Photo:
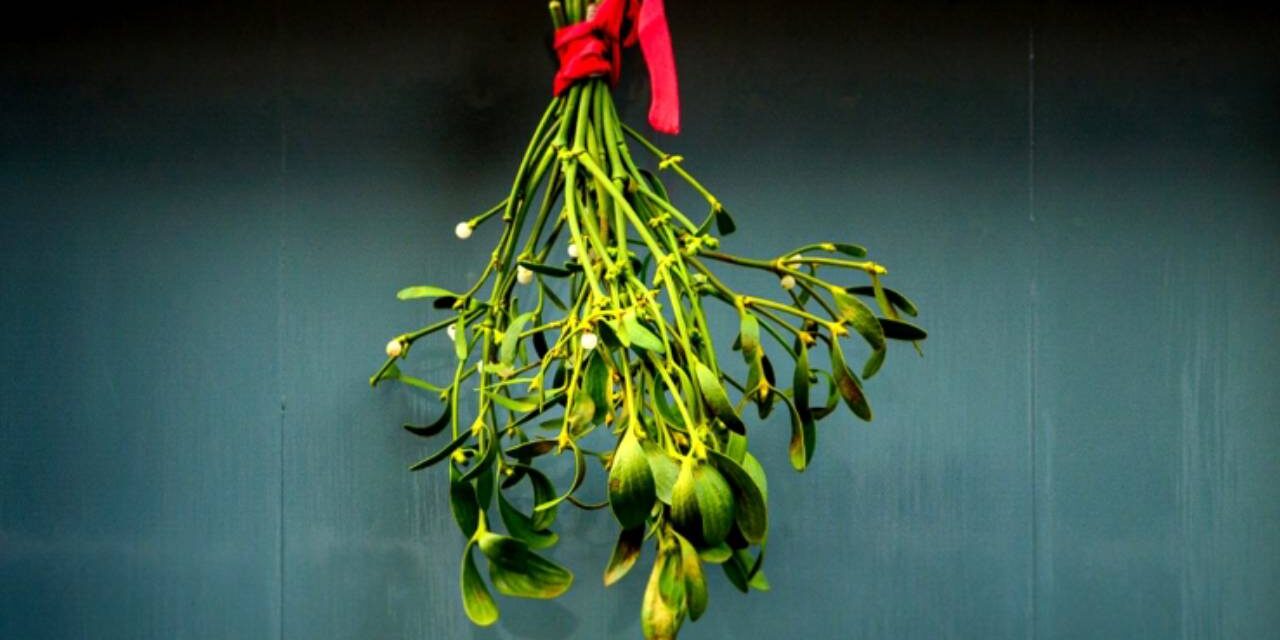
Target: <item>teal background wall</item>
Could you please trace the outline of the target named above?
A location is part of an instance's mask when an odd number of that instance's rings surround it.
[[[741,596],[716,572],[709,615],[683,632],[685,638],[1280,638],[1280,259],[1280,30],[1262,14],[1229,5],[905,3],[670,2],[683,91],[686,133],[666,143],[736,211],[741,229],[730,246],[763,257],[821,237],[864,242],[920,305],[931,336],[923,360],[900,348],[869,390],[879,418],[871,425],[833,420],[822,429],[815,467],[798,476],[785,463],[786,424],[774,419],[752,427],[771,481],[770,593]],[[607,590],[598,585],[615,526],[602,513],[565,516],[556,557],[578,573],[576,587],[556,603],[503,600],[500,623],[474,630],[461,612],[456,583],[461,540],[448,518],[443,477],[405,472],[425,447],[397,427],[437,410],[407,390],[366,386],[387,338],[433,316],[392,296],[404,284],[468,282],[488,255],[489,230],[463,244],[452,237],[453,223],[496,200],[548,95],[551,71],[542,3],[281,3],[43,6],[32,19],[5,21],[0,72],[0,638],[637,638],[642,575]],[[642,122],[647,91],[633,60],[618,93],[631,122]],[[413,350],[431,368],[449,361],[444,346]]]

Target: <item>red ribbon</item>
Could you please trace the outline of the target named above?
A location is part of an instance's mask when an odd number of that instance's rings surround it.
[[[649,122],[655,130],[673,135],[679,132],[679,104],[677,78],[668,25],[662,0],[604,0],[596,6],[595,15],[588,20],[556,30],[554,45],[560,61],[560,67],[555,76],[553,90],[556,96],[562,95],[576,81],[590,77],[607,75],[614,85],[620,76],[621,49],[638,41],[649,72],[651,88]],[[625,40],[621,36],[623,21],[630,18],[632,30]]]

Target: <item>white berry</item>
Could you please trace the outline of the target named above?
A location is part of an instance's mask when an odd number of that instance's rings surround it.
[[[521,265],[517,267],[517,272],[516,276],[519,283],[525,285],[529,284],[533,281],[534,277],[533,271]]]
[[[585,350],[589,351],[595,348],[598,343],[598,339],[597,335],[591,332],[584,332],[580,338],[580,346]]]
[[[450,324],[446,329],[447,335],[451,341],[456,339],[456,325]]]
[[[579,250],[577,245],[573,243],[569,243],[567,247],[567,252],[570,257],[575,259],[579,257]]]
[[[464,240],[468,238],[472,235],[473,228],[469,223],[464,221],[457,224],[455,228],[455,233],[457,237]]]
[[[796,285],[796,280],[792,275],[788,274],[783,276],[780,280],[780,284],[783,289],[789,290],[793,289]]]
[[[399,338],[395,338],[386,344],[386,353],[388,357],[395,358],[403,354],[405,345],[403,341]]]

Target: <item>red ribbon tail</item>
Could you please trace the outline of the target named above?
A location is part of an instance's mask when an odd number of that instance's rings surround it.
[[[679,132],[679,101],[677,77],[672,46],[663,0],[643,0],[635,28],[650,77],[651,97],[649,120],[652,127],[659,132],[674,135]]]

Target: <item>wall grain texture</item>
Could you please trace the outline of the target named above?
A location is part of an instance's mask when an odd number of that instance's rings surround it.
[[[815,467],[798,476],[785,463],[786,424],[775,416],[754,426],[753,444],[771,475],[770,593],[742,596],[714,574],[711,611],[682,638],[1280,638],[1280,350],[1274,337],[1280,324],[1280,34],[1274,24],[1240,7],[1128,3],[1102,10],[1073,4],[852,3],[793,7],[759,1],[681,3],[668,2],[684,91],[685,133],[667,142],[739,217],[733,248],[765,257],[822,237],[866,243],[922,308],[930,337],[923,360],[900,348],[869,388],[878,420],[824,423]],[[458,243],[452,224],[498,199],[548,94],[551,71],[542,3],[504,3],[501,11],[456,3],[301,3],[295,2],[108,6],[68,15],[42,8],[30,22],[3,26],[0,91],[0,638],[637,638],[641,576],[604,591],[599,577],[615,533],[604,515],[566,513],[555,557],[577,572],[575,588],[555,603],[502,600],[502,621],[486,630],[468,624],[457,597],[459,540],[440,473],[404,471],[428,447],[399,432],[399,423],[435,416],[434,402],[403,389],[366,386],[387,337],[435,317],[392,296],[404,284],[469,282],[487,258],[492,229]],[[628,121],[642,121],[648,91],[634,59],[617,91]],[[412,356],[426,372],[447,369],[452,352],[444,344],[416,346]],[[776,286],[738,274],[736,287]]]

